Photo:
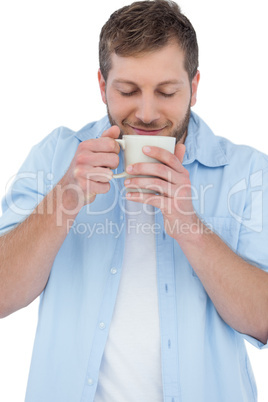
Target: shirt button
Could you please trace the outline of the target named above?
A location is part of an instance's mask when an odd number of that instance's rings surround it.
[[[99,324],[99,328],[102,330],[105,329],[105,323],[104,322],[100,322]]]
[[[90,386],[92,386],[94,382],[92,378],[90,378],[87,380],[87,384]]]
[[[113,274],[113,275],[117,273],[117,269],[115,268],[111,268],[111,272],[110,270],[111,274]]]

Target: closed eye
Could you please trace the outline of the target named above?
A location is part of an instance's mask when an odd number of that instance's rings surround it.
[[[136,90],[134,91],[128,92],[124,92],[120,91],[120,93],[122,96],[129,97],[134,95],[137,94],[138,91]],[[169,94],[170,93],[159,92],[161,91],[157,92],[162,96],[168,98],[172,97],[174,96],[176,92]]]
[[[172,97],[176,94],[174,93],[176,92],[169,94],[163,92],[159,92],[160,95],[166,97],[166,98],[171,97]]]
[[[120,94],[123,96],[127,96],[125,97],[131,96],[137,93],[136,89],[135,91],[128,92],[124,92],[120,91]]]

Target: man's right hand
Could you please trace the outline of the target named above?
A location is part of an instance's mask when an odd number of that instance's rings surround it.
[[[56,187],[47,194],[29,217],[11,231],[0,238],[0,246],[1,252],[4,257],[0,259],[0,319],[27,305],[41,293],[47,284],[51,268],[58,252],[64,241],[70,227],[67,223],[70,218],[74,219],[82,206],[93,201],[97,194],[105,193],[109,191],[112,174],[111,169],[118,167],[120,146],[115,140],[119,135],[120,130],[117,126],[113,126],[102,134],[101,138],[85,141],[80,144],[68,170]]]
[[[61,187],[63,195],[63,201],[65,210],[72,210],[78,207],[81,207],[94,201],[97,194],[103,194],[108,192],[110,188],[110,181],[113,176],[112,169],[118,168],[119,162],[120,145],[114,140],[120,135],[120,130],[118,126],[113,126],[105,131],[100,138],[83,141],[79,146],[72,161],[68,170],[59,183]]]

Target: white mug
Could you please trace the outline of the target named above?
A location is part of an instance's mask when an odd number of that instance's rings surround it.
[[[124,151],[124,168],[126,169],[127,166],[135,163],[144,162],[149,162],[160,163],[159,161],[144,154],[142,150],[143,146],[156,146],[169,151],[169,152],[174,153],[175,147],[176,137],[164,136],[140,135],[123,135],[123,139],[118,139],[116,140]],[[129,174],[125,171],[118,174],[114,174],[113,177],[114,178],[135,177]]]

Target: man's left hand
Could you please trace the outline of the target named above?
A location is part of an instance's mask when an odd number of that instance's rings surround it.
[[[135,188],[138,192],[131,192],[127,193],[127,198],[137,202],[149,204],[160,209],[164,218],[166,232],[171,236],[178,240],[181,236],[181,234],[192,233],[191,229],[193,224],[196,226],[198,219],[195,213],[192,202],[192,197],[191,184],[188,171],[182,164],[185,151],[185,146],[182,144],[177,144],[174,155],[168,151],[161,148],[152,146],[143,148],[143,152],[147,155],[158,160],[161,163],[137,163],[127,167],[127,172],[132,175],[152,176],[150,177],[136,177],[125,180],[125,184],[126,188]],[[145,193],[141,191],[144,189],[150,190],[155,193]]]

